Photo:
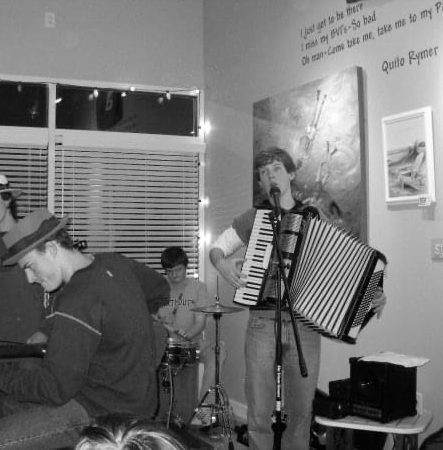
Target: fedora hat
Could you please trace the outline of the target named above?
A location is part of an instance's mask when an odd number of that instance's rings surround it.
[[[0,193],[5,192],[9,192],[14,199],[21,195],[23,191],[19,189],[12,189],[9,187],[9,183],[7,178],[4,174],[0,174]]]
[[[59,220],[45,208],[41,208],[34,211],[27,216],[19,220],[10,231],[9,231],[2,237],[5,249],[1,257],[3,265],[12,265],[17,263],[23,256],[53,235],[67,224],[69,217],[67,216]]]

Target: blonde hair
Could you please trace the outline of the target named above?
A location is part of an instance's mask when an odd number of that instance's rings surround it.
[[[96,423],[89,426],[84,429],[81,437],[74,450],[185,450],[185,447],[167,430],[160,427],[144,419],[125,414],[114,414],[97,419]]]

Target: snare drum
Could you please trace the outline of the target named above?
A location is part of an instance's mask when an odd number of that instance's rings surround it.
[[[186,342],[178,341],[172,338],[168,338],[166,347],[165,352],[165,356],[163,362],[172,366],[192,366],[196,364],[198,360],[198,353],[197,344],[192,342]]]

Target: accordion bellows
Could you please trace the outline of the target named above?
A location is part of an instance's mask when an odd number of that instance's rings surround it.
[[[382,283],[386,261],[385,257],[379,252],[336,226],[309,213],[295,213],[289,212],[282,216],[279,238],[279,244],[282,254],[285,274],[287,278],[292,309],[298,318],[325,336],[349,342],[355,342],[359,332],[371,313],[372,302],[376,290]],[[273,231],[268,210],[258,209],[256,215],[242,270],[247,280],[247,286],[236,290],[234,302],[249,306],[258,305],[262,302],[275,299],[278,291],[275,277],[271,273],[273,253]],[[287,294],[282,283],[281,289],[283,300]]]

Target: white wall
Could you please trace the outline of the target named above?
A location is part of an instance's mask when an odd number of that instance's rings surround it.
[[[362,29],[363,15],[375,15],[376,21],[366,26],[365,31],[373,30],[374,39],[306,65],[301,62],[301,29],[341,11],[347,12],[345,0],[223,0],[205,0],[204,5],[204,51],[206,95],[206,113],[214,131],[208,138],[207,190],[211,203],[207,216],[207,227],[215,236],[231,223],[231,218],[252,204],[252,104],[256,101],[352,66],[361,66],[364,72],[366,148],[368,177],[369,243],[384,252],[389,260],[388,275],[385,286],[388,300],[382,319],[371,323],[353,346],[323,340],[320,388],[327,390],[328,381],[349,377],[348,358],[385,350],[427,357],[432,361],[418,370],[418,390],[424,393],[424,406],[435,413],[430,432],[443,424],[443,395],[441,377],[443,370],[441,321],[443,316],[443,264],[431,260],[430,240],[443,236],[442,132],[443,12],[437,13],[435,0],[369,0],[361,2],[363,10],[340,21],[350,26],[352,18],[360,20]],[[433,112],[435,168],[437,202],[434,208],[420,208],[416,206],[387,206],[384,197],[384,183],[381,117],[418,108],[431,105]],[[244,403],[242,382],[244,378],[243,347],[247,313],[222,317],[222,333],[228,345],[229,355],[223,379],[232,400]],[[408,62],[408,52],[438,46],[437,54],[417,64]],[[378,37],[377,27],[393,23],[402,18],[407,20],[403,28]],[[382,70],[382,62],[405,56],[405,64],[387,75]],[[234,292],[223,280],[219,280],[221,302],[230,304]],[[210,289],[215,290],[216,272],[208,267]],[[420,18],[420,10],[431,9],[432,18]],[[409,19],[409,13],[418,13],[418,20],[413,25]],[[362,34],[348,29],[348,37],[357,37]]]
[[[202,14],[202,0],[1,0],[0,5],[0,74],[24,75],[29,76],[140,84],[155,86],[196,87],[201,88],[203,83]],[[44,28],[46,11],[55,13],[55,28]]]

